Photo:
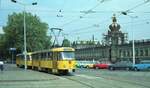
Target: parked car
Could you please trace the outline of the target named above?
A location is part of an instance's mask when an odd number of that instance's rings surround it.
[[[3,71],[4,67],[3,68],[4,62],[2,61],[0,61],[0,70]]]
[[[120,61],[118,62],[117,62],[114,64],[109,65],[108,69],[111,70],[123,69],[124,70],[131,70],[133,65],[131,61]]]
[[[110,64],[106,63],[97,63],[93,65],[93,68],[98,69],[107,69],[108,68]]]
[[[135,71],[144,70],[150,70],[150,60],[145,60],[141,61],[139,64],[135,64],[133,67],[133,68]]]
[[[96,62],[93,61],[77,61],[76,67],[81,68],[93,68],[93,64]]]

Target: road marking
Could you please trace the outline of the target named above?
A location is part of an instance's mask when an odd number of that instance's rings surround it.
[[[96,79],[101,77],[97,77],[86,75],[74,75],[76,76],[83,77],[89,79]]]

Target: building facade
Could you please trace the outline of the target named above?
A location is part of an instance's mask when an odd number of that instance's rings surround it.
[[[123,33],[120,29],[121,29],[121,27],[117,22],[117,18],[116,20],[115,14],[112,18],[112,24],[109,25],[109,29],[107,33],[105,34],[103,34],[103,40],[102,44],[98,43],[89,44],[85,43],[81,43],[80,41],[76,42],[77,43],[73,46],[76,50],[75,55],[77,60],[95,60],[107,62],[111,62],[113,63],[117,61],[122,59],[131,60],[132,62],[133,54],[132,41],[128,41],[127,38],[127,33]],[[135,49],[134,47],[135,55],[135,59],[137,63],[140,59],[141,60],[149,59],[150,61],[150,38],[148,41],[148,39],[146,40],[134,40]]]

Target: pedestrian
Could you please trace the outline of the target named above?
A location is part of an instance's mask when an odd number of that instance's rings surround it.
[[[0,68],[2,72],[4,68],[4,66],[3,68],[4,62],[2,61],[0,61]]]

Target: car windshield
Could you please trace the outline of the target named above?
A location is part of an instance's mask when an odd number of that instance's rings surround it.
[[[150,64],[150,61],[141,61],[141,64]]]
[[[75,55],[74,52],[61,52],[61,54],[63,58],[63,59],[68,60],[75,59]]]
[[[133,63],[129,61],[121,61],[119,62],[114,63],[117,64],[121,65],[119,64],[123,65],[121,64],[125,65],[123,64],[129,64],[129,65]]]

